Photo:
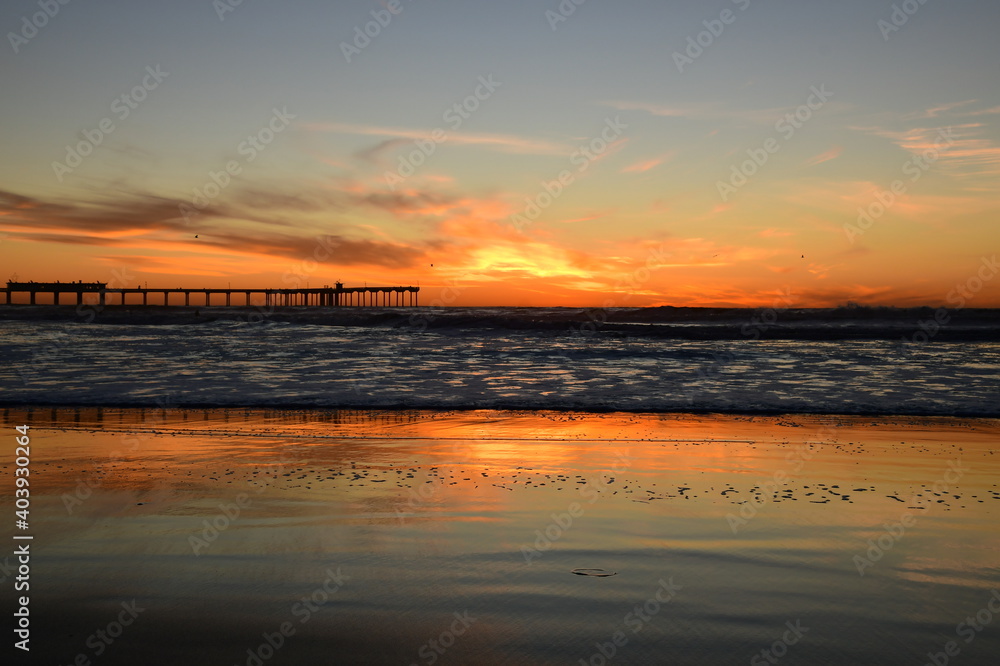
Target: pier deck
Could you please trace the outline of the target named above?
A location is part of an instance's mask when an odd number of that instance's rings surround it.
[[[27,305],[40,305],[38,294],[52,294],[51,305],[74,304],[61,302],[61,296],[66,295],[79,306],[89,302],[101,306],[114,304],[144,306],[150,305],[171,306],[182,305],[177,297],[171,304],[171,295],[183,294],[183,306],[192,306],[192,295],[204,297],[195,299],[194,305],[211,306],[213,296],[221,298],[226,306],[237,305],[345,307],[417,307],[419,287],[410,286],[345,288],[342,284],[313,288],[278,289],[260,288],[144,288],[108,287],[107,283],[63,282],[8,282],[6,288],[0,290],[5,294],[4,305],[16,305],[14,295],[27,293]],[[258,296],[259,303],[253,303],[253,296]],[[131,302],[127,302],[127,296],[133,296]],[[97,299],[86,299],[93,294]]]

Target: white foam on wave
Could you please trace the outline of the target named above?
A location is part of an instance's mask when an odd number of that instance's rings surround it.
[[[891,341],[695,341],[555,335],[492,329],[466,331],[459,335],[398,329],[287,324],[255,326],[226,323],[195,326],[117,326],[58,323],[5,322],[0,328],[0,399],[6,404],[52,404],[154,405],[168,397],[176,404],[257,406],[503,408],[754,412],[758,411],[951,415],[1000,415],[1000,386],[994,368],[1000,364],[1000,343],[914,345],[907,353]]]

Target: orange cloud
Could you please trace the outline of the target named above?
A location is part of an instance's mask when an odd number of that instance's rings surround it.
[[[841,146],[835,146],[825,152],[808,159],[804,163],[805,166],[814,166],[834,159],[840,156],[843,150]]]
[[[1000,145],[987,138],[978,135],[986,126],[982,123],[963,123],[942,128],[938,127],[917,127],[906,130],[890,130],[877,127],[853,128],[889,139],[908,152],[920,157],[931,151],[937,154],[936,158],[931,158],[939,167],[949,171],[958,177],[967,178],[995,177],[1000,174]]]
[[[602,218],[608,215],[605,213],[601,213],[572,219],[560,220],[561,223],[566,224],[571,224],[590,221]]]
[[[757,235],[763,238],[767,238],[786,237],[795,235],[791,232],[783,230],[779,230],[775,228],[767,228],[759,231]]]
[[[640,161],[626,167],[621,170],[622,173],[643,173],[652,169],[670,160],[675,154],[674,150],[660,156]]]
[[[476,133],[445,131],[446,142],[450,144],[481,146],[511,153],[545,155],[564,155],[570,153],[570,148],[550,141],[507,134],[491,133]],[[331,123],[315,123],[304,125],[304,129],[320,132],[327,132],[356,135],[382,136],[413,140],[430,140],[432,129],[424,130],[394,127],[333,122]]]

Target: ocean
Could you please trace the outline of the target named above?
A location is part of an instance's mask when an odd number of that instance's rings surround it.
[[[923,331],[932,314],[906,310],[908,317],[836,316],[836,311],[801,314],[755,311],[590,310],[547,308],[372,309],[328,315],[314,309],[290,308],[265,315],[250,309],[153,309],[109,312],[106,322],[5,320],[0,327],[0,402],[20,405],[243,406],[490,409],[573,409],[595,411],[677,411],[1000,416],[1000,329],[991,319],[942,328],[929,336]]]

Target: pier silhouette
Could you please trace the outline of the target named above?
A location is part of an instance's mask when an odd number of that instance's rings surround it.
[[[119,296],[118,305],[152,306],[177,306],[181,303],[170,303],[170,295],[183,294],[183,306],[191,306],[191,294],[204,296],[203,302],[195,302],[200,306],[212,306],[212,296],[223,296],[224,306],[238,305],[345,307],[417,307],[420,287],[406,286],[345,288],[341,282],[316,288],[272,289],[266,288],[143,288],[109,287],[105,282],[20,282],[8,281],[5,289],[0,290],[5,294],[4,305],[14,305],[14,294],[28,294],[28,305],[38,305],[38,294],[52,294],[52,304],[61,305],[60,295],[75,296],[75,305],[85,305],[84,296],[91,294],[97,294],[96,306],[114,305],[112,297]],[[141,302],[125,303],[128,295],[141,295]],[[162,302],[151,303],[151,295],[162,295]],[[253,303],[251,298],[255,296],[263,296],[263,303]],[[234,299],[233,294],[244,297]]]

